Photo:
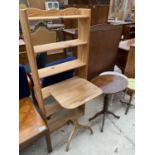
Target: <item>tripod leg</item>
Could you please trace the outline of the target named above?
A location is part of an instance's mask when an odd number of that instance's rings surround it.
[[[116,118],[119,119],[121,117],[119,116],[118,116],[112,112],[111,111],[107,111],[105,112],[112,115]]]
[[[90,130],[90,133],[93,134],[93,129],[92,131],[91,127],[84,125],[78,124],[78,127]]]
[[[90,121],[94,119],[98,116],[102,114],[103,114],[103,110],[97,113],[92,117],[88,120]]]
[[[74,134],[75,134],[76,130],[76,126],[74,126],[70,135],[67,142],[66,151],[68,152],[69,151],[69,147]]]

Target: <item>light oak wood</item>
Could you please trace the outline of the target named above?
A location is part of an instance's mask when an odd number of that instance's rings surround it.
[[[48,30],[46,27],[42,26],[41,26],[32,33],[31,32],[32,41],[33,45],[40,45],[44,44],[55,43],[56,41],[56,31]],[[64,50],[60,50],[52,51],[54,50],[50,51],[51,50],[47,51],[47,55],[52,55],[62,53],[64,52]],[[22,44],[21,40],[20,43],[21,44]]]
[[[48,30],[46,27],[42,26],[37,29],[32,33],[31,32],[32,41],[33,45],[38,45],[51,43],[55,43],[56,41],[56,31]]]
[[[81,14],[81,10],[77,8],[71,7],[63,10],[59,10],[61,11],[61,15],[64,16],[76,15],[80,15]]]
[[[40,80],[38,75],[37,66],[36,60],[33,47],[32,42],[28,20],[28,18],[27,13],[25,8],[24,10],[20,10],[20,20],[22,28],[22,31],[24,36],[24,40],[26,45],[26,49],[27,53],[30,66],[32,74],[33,82],[34,82],[34,86],[37,102],[38,100],[39,109],[40,107],[42,117],[46,120],[45,117],[46,119],[45,113],[45,109],[44,105],[41,91],[41,87]]]
[[[45,11],[47,10],[43,10],[32,8],[28,9],[27,11],[29,18],[27,19],[32,20],[45,20],[58,19],[62,18],[65,19],[69,19],[84,18],[90,18],[86,15],[81,15],[81,10],[76,8],[68,8],[63,10],[59,10],[53,9],[49,10]]]
[[[87,64],[85,67],[80,70],[77,70],[77,75],[80,77],[87,79],[88,69],[88,61],[89,45],[90,29],[91,12],[91,10],[89,9],[80,9],[82,15],[86,15],[90,18],[84,19],[78,19],[78,39],[80,39],[82,41],[87,41],[87,44],[83,46],[78,46],[78,59]]]
[[[60,64],[49,67],[48,67],[41,69],[38,70],[39,76],[40,79],[46,77],[53,75],[55,75],[59,73],[74,69],[87,65],[79,60],[73,60],[71,61]]]
[[[87,67],[88,59],[89,43],[90,21],[90,16],[91,12],[90,9],[81,9],[69,8],[67,9],[58,11],[54,10],[48,11],[43,11],[36,9],[30,9],[20,10],[20,18],[24,36],[27,51],[33,78],[35,88],[35,92],[38,103],[42,113],[44,117],[49,130],[52,132],[64,125],[67,121],[72,120],[73,122],[77,122],[77,118],[82,115],[84,115],[85,105],[84,107],[84,103],[102,94],[102,90],[86,80],[87,78]],[[71,18],[78,19],[78,39],[70,41],[50,44],[49,45],[33,46],[28,23],[28,20],[53,19],[58,19],[56,18],[73,19]],[[55,50],[65,48],[72,47],[74,46],[78,46],[78,59],[68,62],[47,68],[38,71],[36,66],[35,53],[40,52],[51,50]],[[83,78],[75,77],[71,78],[53,85],[41,89],[39,78],[57,74],[71,69],[75,69],[77,70],[76,74]],[[57,104],[45,106],[43,100],[46,97],[50,96],[51,94],[60,105],[58,106]],[[74,126],[79,125],[76,127],[83,127],[81,125],[76,123]],[[69,148],[70,140],[69,138],[67,148]],[[52,115],[49,120],[46,118]],[[83,126],[84,128],[88,129],[89,127]],[[60,108],[63,107],[63,109]]]
[[[52,10],[52,12],[47,11],[42,11],[38,9],[23,9],[25,10],[20,10],[20,19],[22,24],[21,24],[23,31],[25,42],[29,60],[32,73],[32,75],[34,82],[35,92],[37,100],[39,104],[39,108],[40,108],[43,115],[45,116],[45,107],[43,101],[41,90],[41,86],[40,84],[38,72],[37,70],[35,57],[34,50],[32,44],[32,40],[30,35],[30,31],[28,23],[28,16],[34,17],[43,16],[49,16],[49,14],[52,16],[54,16],[59,12]],[[87,18],[85,23],[85,19],[79,19],[79,27],[85,27],[83,28],[79,28],[80,33],[79,34],[79,39],[85,40],[87,44],[88,43],[89,33],[90,25],[89,27],[90,22],[90,9],[74,9],[70,8],[72,9],[66,9],[63,11],[62,11],[61,15],[66,15],[67,19],[70,15],[73,16],[79,16],[84,15],[82,16],[86,16],[89,18],[88,20]],[[82,45],[80,46],[85,46],[80,50],[84,49],[85,50],[80,53],[81,56],[79,57],[82,61],[83,63],[87,62],[87,60],[86,58],[88,54],[88,46],[86,45]],[[87,72],[87,71],[86,67],[82,67],[81,70],[82,71],[78,70],[78,75],[83,77],[86,78]],[[85,34],[86,32],[86,37],[82,34]],[[76,15],[79,13],[80,13],[80,15]],[[53,11],[55,12],[54,14]],[[44,93],[47,94],[49,93]],[[81,53],[83,52],[83,54]],[[48,89],[44,89],[46,90]],[[44,91],[46,92],[48,91]],[[77,11],[78,10],[80,11]]]
[[[19,101],[19,142],[20,146],[34,138],[47,130],[47,127],[45,123],[35,108],[30,98],[28,97],[26,98],[24,98]]]
[[[78,39],[73,40],[65,41],[53,43],[40,45],[34,46],[34,49],[35,53],[41,53],[46,51],[57,50],[67,48],[76,46],[83,45],[87,44],[87,43],[86,41],[82,41]]]
[[[48,117],[59,111],[63,109],[57,102],[53,102],[55,103],[48,104],[45,106],[46,116],[47,117]]]
[[[69,16],[80,15],[80,9],[74,8],[69,8],[62,10],[53,9],[47,10],[42,10],[34,8],[31,8],[27,10],[28,16],[31,17],[48,17],[46,16],[50,17],[49,16],[53,17],[62,16],[66,17]]]
[[[69,16],[58,16],[50,17],[52,16],[40,17],[31,17],[27,18],[31,21],[42,20],[48,20],[61,19],[75,19],[84,18],[84,19],[89,17],[85,15],[71,15]]]
[[[72,119],[75,119],[83,115],[84,114],[83,111],[82,111],[79,109],[75,109],[71,110],[64,110],[59,112],[54,115],[53,116],[49,121],[48,119],[48,124],[50,132],[53,132],[64,125]]]
[[[29,18],[32,17],[51,17],[60,16],[61,14],[61,12],[60,11],[55,9],[47,10],[42,10],[44,9],[40,10],[42,9],[33,8],[29,8],[27,11],[28,16]]]
[[[84,104],[94,98],[102,94],[102,90],[93,84],[86,80],[82,78],[76,77],[72,77],[74,78],[71,78],[53,85],[50,89],[50,92],[51,94],[60,105],[66,109],[74,109]]]
[[[38,45],[36,44],[42,44],[39,42],[44,41],[46,40],[47,42],[45,43],[49,42],[50,39],[52,43],[52,41],[55,42],[56,42],[56,39],[53,39],[53,37],[50,38],[50,34],[54,34],[53,33],[49,33],[48,36],[48,38],[46,38],[46,37],[42,39],[41,37],[41,40],[38,40],[34,39],[35,40],[33,44],[36,45],[34,44]],[[25,49],[26,51],[25,47],[25,43],[24,40],[20,39],[19,42],[19,51],[20,53],[18,54],[26,54],[27,57],[27,55]],[[59,50],[57,50],[47,51],[47,55],[52,55],[62,53],[65,51],[62,49]],[[25,62],[24,64],[27,64],[28,63],[27,59],[28,58],[24,56],[24,59],[22,59],[22,62]],[[34,37],[33,34],[32,35],[32,40],[33,42],[33,38],[36,38],[36,33]],[[40,36],[43,36],[39,33],[38,37],[40,38]],[[22,64],[24,63],[20,63]],[[24,60],[25,59],[27,60]]]

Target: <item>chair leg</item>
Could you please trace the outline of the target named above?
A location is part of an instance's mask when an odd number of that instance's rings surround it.
[[[131,100],[132,102],[133,93],[130,97],[129,102],[127,105],[126,112],[125,110],[125,114],[126,116],[128,112],[131,105]]]
[[[50,134],[47,130],[45,137],[47,145],[48,153],[51,153],[52,151],[52,146],[51,141]]]

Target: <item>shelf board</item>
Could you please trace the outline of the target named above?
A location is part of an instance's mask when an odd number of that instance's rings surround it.
[[[47,44],[39,45],[34,46],[34,52],[36,53],[40,53],[49,51],[54,50],[62,49],[76,46],[87,44],[87,42],[82,41],[78,39],[73,39],[75,40],[64,41]]]
[[[29,17],[28,16],[28,20],[32,21],[41,20],[48,20],[61,19],[78,19],[89,18],[89,16],[87,15],[67,15],[65,16],[46,16],[42,17],[44,16]]]
[[[48,67],[41,69],[38,70],[39,77],[40,79],[43,78],[53,75],[55,75],[59,73],[60,73],[74,69],[85,66],[85,63],[81,62],[81,61],[77,59],[75,60],[69,61],[64,63]]]

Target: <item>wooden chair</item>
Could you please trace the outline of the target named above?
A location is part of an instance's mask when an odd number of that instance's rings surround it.
[[[46,140],[49,153],[52,149],[52,147],[47,133],[49,132],[45,123],[36,109],[31,98],[30,97],[30,89],[32,86],[30,78],[28,81],[24,67],[21,64],[19,67],[19,98],[20,96],[19,105],[19,145],[20,149],[21,149],[32,143],[33,141],[42,136],[46,136]],[[29,87],[30,85],[30,88]]]
[[[90,19],[90,9],[82,9],[70,8],[63,10],[49,10],[49,11],[34,9],[30,9],[20,10],[20,19],[26,45],[27,52],[30,65],[32,73],[32,78],[33,78],[36,97],[42,116],[45,120],[47,124],[49,131],[49,135],[54,131],[59,128],[63,126],[66,122],[71,121],[74,126],[70,136],[68,140],[66,150],[68,151],[71,140],[77,128],[82,127],[88,129],[92,132],[90,126],[80,125],[77,120],[79,116],[84,115],[85,103],[86,102],[102,94],[102,90],[88,81],[87,82],[88,55],[89,41]],[[78,39],[53,43],[34,46],[32,42],[28,21],[35,20],[46,20],[63,19],[78,19]],[[58,64],[41,69],[38,70],[37,68],[35,56],[37,53],[41,53],[46,52],[52,50],[64,49],[65,48],[74,47],[77,46],[78,50],[77,58],[74,60],[60,64]],[[42,88],[41,87],[40,79],[47,77],[65,72],[71,70],[75,70],[76,76],[58,83]],[[46,105],[44,103],[44,99],[51,96],[54,98],[56,102],[52,104]],[[50,119],[47,118],[52,115]],[[54,113],[58,111],[60,113]]]

